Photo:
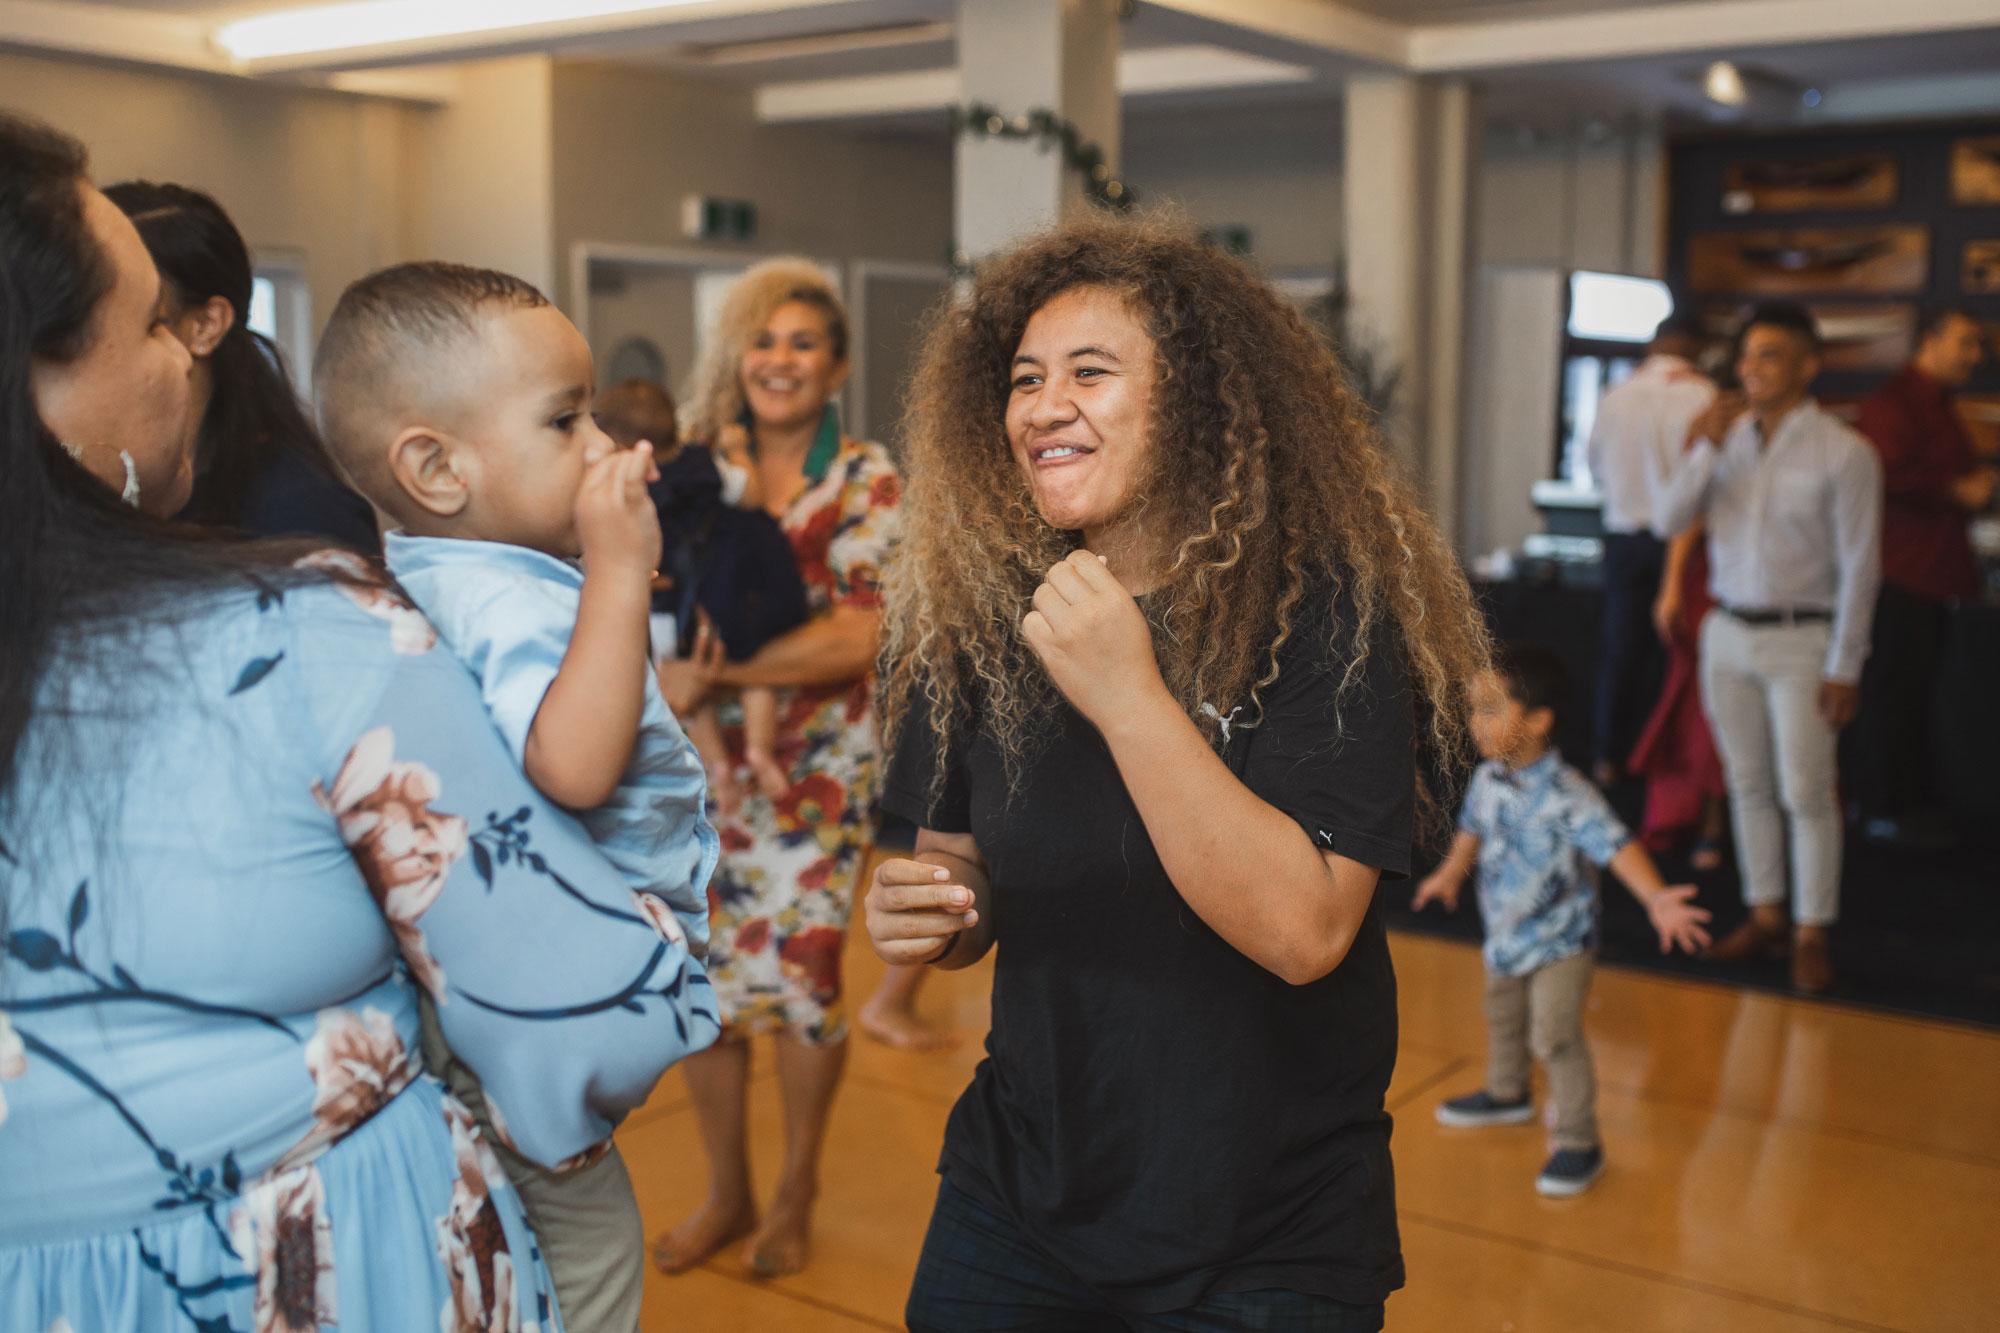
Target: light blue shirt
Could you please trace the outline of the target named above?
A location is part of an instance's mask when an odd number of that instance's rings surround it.
[[[1482,840],[1478,856],[1478,897],[1486,934],[1484,954],[1488,968],[1502,976],[1521,976],[1594,946],[1598,906],[1595,876],[1589,865],[1605,866],[1632,837],[1597,789],[1554,750],[1517,771],[1498,760],[1487,760],[1476,771],[1467,792],[1458,827]]]
[[[411,536],[393,531],[384,538],[384,556],[389,569],[479,683],[486,707],[517,763],[521,763],[534,718],[563,661],[577,618],[584,575],[574,564],[531,549],[495,542]],[[645,701],[637,743],[621,781],[609,800],[577,816],[598,846],[638,893],[663,898],[694,945],[705,946],[709,935],[706,889],[719,855],[719,837],[704,816],[706,793],[703,766],[662,697],[652,672],[646,672]]]

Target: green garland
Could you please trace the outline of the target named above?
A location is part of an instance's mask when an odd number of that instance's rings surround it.
[[[1130,209],[1136,198],[1129,186],[1114,174],[1099,144],[1084,139],[1074,123],[1045,108],[1009,118],[990,105],[975,103],[951,109],[954,138],[967,136],[1039,140],[1043,147],[1054,145],[1061,147],[1066,165],[1082,174],[1086,198],[1099,206],[1118,213]],[[965,254],[954,245],[950,259],[953,273],[962,275],[971,269]]]

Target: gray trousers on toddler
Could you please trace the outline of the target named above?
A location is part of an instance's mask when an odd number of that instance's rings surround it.
[[[1485,1008],[1489,1031],[1487,1090],[1499,1102],[1517,1102],[1530,1095],[1531,1058],[1543,1064],[1555,1117],[1551,1143],[1557,1149],[1589,1150],[1601,1145],[1595,1110],[1596,1085],[1593,1064],[1583,1030],[1583,1015],[1594,966],[1594,954],[1586,951],[1556,961],[1523,976],[1509,977],[1486,971]]]

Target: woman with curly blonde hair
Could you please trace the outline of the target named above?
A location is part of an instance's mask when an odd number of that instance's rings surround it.
[[[748,1236],[745,1265],[760,1277],[793,1272],[804,1265],[826,1120],[846,1057],[840,964],[856,878],[873,839],[877,753],[871,674],[879,644],[880,573],[893,543],[901,484],[882,446],[844,437],[833,402],[848,372],[848,324],[842,305],[819,268],[804,259],[776,259],[752,267],[732,289],[686,400],[690,437],[710,445],[731,425],[746,431],[748,462],[767,509],[788,535],[806,591],[810,619],[740,661],[722,662],[711,634],[689,661],[663,663],[660,683],[677,716],[689,716],[717,689],[769,687],[779,694],[775,756],[788,788],[781,797],[751,785],[736,808],[714,812],[724,850],[710,887],[711,939],[708,968],[725,1023],[722,1041],[683,1065],[711,1160],[711,1190],[705,1206],[654,1245],[654,1261],[668,1272],[685,1271],[734,1239]],[[786,1115],[786,1156],[775,1199],[760,1220],[752,1195],[745,1122],[749,1035],[773,1032]],[[720,711],[733,764],[746,758],[739,710],[726,699]]]
[[[1237,261],[1164,226],[1088,217],[1028,242],[979,273],[967,301],[941,315],[916,376],[908,434],[905,536],[890,587],[884,654],[889,808],[919,824],[916,858],[883,863],[867,897],[868,931],[885,960],[959,969],[998,945],[989,1051],[946,1129],[939,1198],[908,1306],[912,1329],[1114,1326],[1380,1329],[1386,1296],[1402,1282],[1384,1099],[1397,1048],[1394,975],[1373,896],[1379,877],[1409,872],[1420,737],[1449,757],[1463,751],[1462,686],[1487,660],[1486,634],[1453,558],[1386,462],[1335,357],[1282,299]]]

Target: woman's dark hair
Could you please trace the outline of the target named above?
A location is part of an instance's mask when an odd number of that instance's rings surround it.
[[[18,764],[24,735],[39,708],[75,708],[88,698],[105,708],[126,697],[132,662],[110,642],[145,625],[185,618],[188,593],[214,588],[264,568],[271,580],[297,581],[284,566],[299,548],[203,541],[200,531],[163,522],[132,509],[68,455],[40,418],[30,375],[36,359],[61,364],[84,354],[95,335],[95,313],[115,281],[111,264],[93,238],[84,211],[88,153],[79,142],[43,124],[0,110],[0,627],[0,805],[11,804],[22,778]],[[41,696],[46,682],[60,682],[63,698],[52,702]]]
[[[222,526],[238,525],[252,486],[282,452],[289,452],[330,480],[338,476],[284,369],[281,352],[271,340],[248,327],[254,276],[245,241],[223,208],[209,194],[177,184],[131,181],[109,186],[104,193],[132,220],[159,270],[176,314],[220,296],[231,305],[234,321],[210,357],[212,392],[199,431],[196,487],[184,517],[193,522]]]

